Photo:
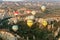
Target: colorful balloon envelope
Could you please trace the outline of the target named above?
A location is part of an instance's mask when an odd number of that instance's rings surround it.
[[[27,20],[27,23],[28,27],[32,27],[33,23],[33,20]]]

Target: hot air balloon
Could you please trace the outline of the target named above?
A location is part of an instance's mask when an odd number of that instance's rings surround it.
[[[27,25],[31,28],[33,24],[33,20],[27,20]]]
[[[47,21],[44,19],[41,18],[37,21],[40,23],[45,27],[47,26]]]
[[[27,14],[31,13],[31,10],[26,10],[26,12]]]
[[[18,26],[17,25],[13,25],[12,28],[13,31],[17,31],[18,30]]]
[[[31,12],[33,16],[34,15],[36,14],[36,11],[33,11]]]
[[[41,10],[44,12],[46,10],[46,6],[41,6]]]
[[[44,20],[43,19],[42,24],[45,28],[47,26],[47,22],[48,21]]]
[[[19,15],[19,13],[20,12],[16,11],[15,10],[14,15]]]

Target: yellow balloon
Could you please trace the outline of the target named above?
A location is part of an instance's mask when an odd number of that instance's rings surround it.
[[[27,24],[30,28],[33,24],[33,21],[31,20],[27,20]]]
[[[47,21],[43,20],[45,21],[42,21],[42,25],[45,27],[47,25]]]

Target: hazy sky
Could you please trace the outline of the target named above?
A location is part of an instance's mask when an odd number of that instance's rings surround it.
[[[22,0],[2,0],[5,1],[24,1]]]
[[[60,1],[60,0],[2,0],[5,1]]]

